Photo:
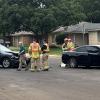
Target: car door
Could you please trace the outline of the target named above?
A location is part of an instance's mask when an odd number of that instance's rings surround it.
[[[82,66],[87,65],[91,62],[89,62],[88,53],[86,47],[84,46],[85,47],[80,47],[76,49],[77,57],[78,66],[79,65],[84,65]]]
[[[100,48],[99,48],[95,46],[90,46],[86,47],[88,51],[89,58],[91,62],[92,67],[93,66],[97,66],[100,65]]]

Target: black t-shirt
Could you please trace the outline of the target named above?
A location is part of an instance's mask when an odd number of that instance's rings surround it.
[[[44,50],[48,49],[47,48],[47,47],[44,43],[41,49],[44,54],[46,52]]]

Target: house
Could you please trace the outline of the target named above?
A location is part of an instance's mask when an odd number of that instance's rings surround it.
[[[24,43],[26,45],[30,45],[28,44],[32,43],[33,39],[37,36],[32,32],[21,31],[19,32],[15,32],[15,34],[11,34],[12,44],[12,46],[18,46],[18,44],[20,41]],[[48,40],[49,45],[53,45],[51,44],[55,42],[55,38],[56,38],[54,34],[53,35],[52,33],[47,36],[49,37],[45,39],[49,39]],[[41,44],[43,41],[42,42],[43,38],[40,34],[38,37],[38,42]]]
[[[73,40],[76,44],[80,46],[81,45],[89,45],[100,44],[99,42],[100,38],[99,40],[100,36],[100,23],[92,23],[86,22],[82,22],[80,23],[75,25],[69,26],[68,25],[67,32],[69,35]]]
[[[12,43],[13,46],[18,46],[19,41],[20,42],[22,42],[26,45],[29,45],[33,40],[34,36],[35,36],[33,32],[19,31],[21,32],[15,32],[15,34],[11,34],[12,40],[13,45]]]
[[[73,42],[77,44],[78,46],[85,45],[89,45],[100,44],[100,23],[93,23],[85,22],[81,22],[75,25],[73,25],[66,27],[64,27],[64,29],[65,30],[61,31],[65,33],[67,37],[71,38]],[[56,31],[58,32],[57,29]],[[60,30],[59,32],[61,32]]]
[[[56,43],[56,35],[57,37],[56,33],[50,33],[48,36],[48,43],[51,47],[51,45],[55,45]]]
[[[92,45],[100,45],[100,28],[96,29],[97,28],[88,30],[89,34],[89,44]]]
[[[53,33],[49,34],[48,35],[48,41],[49,45],[56,44],[56,36],[57,36],[59,32],[66,34],[67,37],[72,39],[73,42],[79,46],[84,45],[89,45],[89,44],[91,45],[96,44],[100,44],[100,23],[95,23],[85,22],[81,22],[75,25],[73,25],[62,27],[62,26],[57,29],[58,30],[53,31]],[[32,32],[20,31],[22,32],[16,32],[16,33],[11,35],[12,37],[12,42],[10,43],[13,43],[13,46],[18,46],[18,42],[22,41],[25,45],[29,45],[32,41],[35,36],[36,35]],[[41,44],[42,38],[42,36],[39,36],[39,41]]]
[[[51,40],[49,43],[52,45],[53,44],[57,44],[56,42],[56,38],[59,34],[60,36],[60,32],[61,34],[64,33],[65,33],[66,29],[66,27],[60,26],[50,34],[49,37]]]

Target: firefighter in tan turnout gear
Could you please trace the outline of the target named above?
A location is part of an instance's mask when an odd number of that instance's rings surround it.
[[[62,46],[62,51],[71,51],[75,48],[74,44],[70,38],[66,38],[65,37],[64,42]],[[62,61],[61,63],[61,67],[65,67],[66,65],[66,63],[65,65]]]
[[[29,70],[33,71],[37,71],[35,70],[39,71],[40,69],[40,57],[41,49],[39,43],[36,42],[36,40],[33,40],[33,43],[30,44],[29,49],[29,53],[31,57],[31,69]]]
[[[64,42],[62,46],[62,52],[65,51],[69,50],[67,48],[68,38],[66,38],[65,37]],[[65,67],[66,65],[66,63],[65,65],[62,61],[60,65],[61,67]]]
[[[46,41],[45,39],[43,45],[41,49],[42,53],[42,61],[43,69],[44,71],[48,71],[49,67],[48,62],[49,50],[49,46],[47,42]]]
[[[74,49],[75,47],[75,46],[71,39],[69,38],[70,39],[66,38],[65,37],[64,42],[62,46],[62,50],[65,51],[70,51]]]
[[[71,39],[68,39],[67,45],[67,49],[68,51],[72,51],[75,47],[75,46]]]
[[[62,51],[67,51],[67,48],[68,38],[66,38],[65,37],[64,42],[62,46]]]

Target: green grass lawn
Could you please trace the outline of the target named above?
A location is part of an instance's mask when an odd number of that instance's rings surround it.
[[[50,55],[61,55],[62,51],[62,49],[60,48],[50,48]]]
[[[62,51],[63,50],[59,47],[52,47],[54,48],[50,48],[50,55],[61,55]],[[18,52],[18,48],[16,47],[12,47],[8,48],[11,49],[13,51]],[[26,51],[29,51],[27,49],[29,48],[26,47]]]
[[[18,47],[9,47],[10,50],[18,52]]]

